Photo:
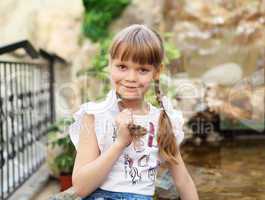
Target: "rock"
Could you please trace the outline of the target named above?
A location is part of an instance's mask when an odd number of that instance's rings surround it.
[[[168,199],[177,199],[179,196],[178,191],[177,193],[176,188],[171,175],[168,169],[161,167],[159,170],[156,181],[156,193],[159,198]]]
[[[34,30],[38,46],[45,48],[46,50],[54,52],[63,57],[69,60],[73,60],[74,57],[79,54],[80,49],[78,41],[82,32],[80,28],[82,21],[83,6],[81,1],[77,1],[67,2],[60,0],[55,1],[44,1],[46,3],[37,5],[36,16],[35,20],[36,26]]]
[[[83,8],[81,1],[72,1],[66,2],[61,0],[49,1],[43,1],[45,2],[30,0],[26,2],[19,2],[12,0],[8,0],[0,3],[1,11],[1,17],[0,24],[1,28],[0,37],[0,44],[6,44],[16,42],[19,40],[26,39],[30,40],[34,46],[40,47],[69,59],[73,57],[79,49],[78,44],[78,40],[80,33],[80,27]]]
[[[202,139],[200,137],[196,137],[193,141],[194,145],[199,146],[200,146],[201,142],[202,144]]]
[[[130,2],[132,3],[125,9],[120,18],[119,18],[110,25],[110,31],[113,32],[117,32],[123,28],[129,25],[134,24],[145,24],[150,27],[154,28],[159,29],[162,22],[162,16],[161,9],[162,1],[160,0],[157,1],[149,0],[144,1],[140,0],[135,0]]]
[[[264,107],[265,109],[264,101],[265,97],[264,90],[265,92],[265,87],[263,86],[264,87],[256,88],[253,92],[253,93],[251,97],[252,111],[252,115],[253,119],[261,122],[262,124],[262,119],[264,122]]]
[[[203,82],[208,83],[216,83],[220,85],[230,85],[234,84],[238,81],[241,80],[243,74],[242,71],[241,66],[235,63],[226,63],[224,64],[223,64],[216,66],[209,70],[204,73],[201,78],[202,78]]]
[[[72,186],[71,188],[70,188],[63,192],[57,194],[49,198],[49,200],[81,200],[81,198],[76,195],[74,190]]]
[[[1,28],[0,37],[0,44],[3,45],[18,41],[26,38],[31,40],[34,36],[34,27],[36,20],[35,16],[33,18],[34,12],[34,1],[30,1],[32,3],[18,2],[14,0],[7,0],[5,1],[1,1],[0,4],[0,11],[1,15],[0,24]]]
[[[0,24],[1,28],[0,37],[0,45],[5,45],[26,39],[30,41],[36,49],[42,48],[50,53],[55,53],[68,61],[69,65],[67,66],[60,66],[56,64],[55,68],[55,86],[56,114],[58,118],[67,115],[76,107],[80,104],[80,96],[79,92],[80,88],[80,84],[76,79],[76,72],[80,69],[88,65],[92,57],[97,51],[97,46],[93,44],[88,40],[81,40],[82,35],[81,30],[82,17],[84,8],[83,9],[82,1],[75,1],[51,0],[41,1],[29,0],[25,3],[20,1],[18,2],[14,0],[0,1],[0,9],[1,15]],[[18,58],[12,55],[10,59],[18,61]],[[24,51],[20,51],[23,53],[24,56]]]
[[[206,140],[208,143],[214,144],[218,145],[220,141],[222,141],[223,138],[217,133],[213,131],[209,133]]]

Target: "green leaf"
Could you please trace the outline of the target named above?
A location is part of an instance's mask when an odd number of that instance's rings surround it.
[[[83,4],[85,8],[85,13],[82,30],[86,37],[90,38],[93,42],[97,42],[98,40],[103,39],[108,36],[108,27],[113,20],[120,16],[122,12],[125,8],[130,2],[130,0],[102,0],[98,1],[94,0],[83,0]]]

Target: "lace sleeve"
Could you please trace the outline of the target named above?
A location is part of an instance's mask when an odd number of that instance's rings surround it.
[[[183,127],[184,123],[184,120],[183,115],[181,111],[178,111],[174,109],[170,99],[168,97],[164,96],[163,95],[162,100],[163,104],[166,111],[171,121],[174,131],[177,140],[177,144],[179,144],[183,141],[184,137]]]
[[[81,128],[81,121],[85,114],[93,114],[94,116],[94,123],[95,131],[99,148],[102,152],[103,142],[103,136],[104,132],[101,129],[99,117],[99,113],[95,108],[95,103],[91,102],[83,104],[82,104],[77,112],[76,111],[73,115],[75,121],[70,125],[69,129],[69,133],[71,140],[75,147],[77,149],[79,141],[79,136]]]
[[[179,145],[180,145],[184,138],[184,133],[183,129],[184,121],[183,115],[181,111],[174,110],[169,116],[170,119],[173,127],[173,131],[174,131],[178,146]]]

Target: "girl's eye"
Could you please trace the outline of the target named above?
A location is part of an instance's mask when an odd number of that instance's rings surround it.
[[[139,69],[140,73],[143,73],[144,74],[149,72],[149,70],[144,68],[140,68],[142,69]]]
[[[117,67],[121,70],[125,70],[127,67],[123,65],[117,65]]]

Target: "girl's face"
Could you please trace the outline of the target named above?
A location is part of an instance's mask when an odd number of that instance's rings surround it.
[[[112,84],[115,88],[119,95],[120,94],[122,98],[131,99],[142,99],[149,88],[151,83],[159,74],[156,68],[152,65],[147,65],[149,64],[142,65],[134,62],[130,60],[128,61],[122,61],[119,59],[112,59],[110,62],[110,72]]]

